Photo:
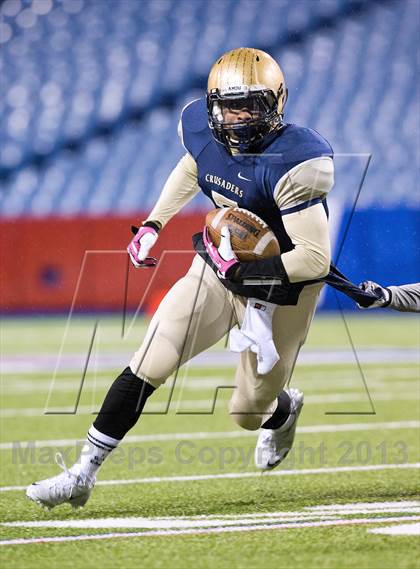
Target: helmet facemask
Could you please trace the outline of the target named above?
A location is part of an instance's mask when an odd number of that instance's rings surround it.
[[[259,85],[250,86],[232,87],[225,90],[213,89],[207,94],[207,104],[210,128],[216,140],[224,145],[230,153],[235,150],[241,152],[249,152],[259,147],[266,137],[280,128],[282,124],[282,115],[278,113],[278,97],[271,90]]]

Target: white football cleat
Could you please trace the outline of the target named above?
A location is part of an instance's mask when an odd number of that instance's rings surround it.
[[[261,429],[256,445],[254,458],[256,467],[263,470],[267,470],[272,469],[279,465],[286,457],[293,445],[298,418],[302,408],[304,399],[303,394],[298,389],[290,388],[285,390],[290,398],[290,413],[285,423],[277,429]]]
[[[56,458],[57,465],[64,471],[57,475],[32,484],[26,489],[26,496],[33,501],[44,507],[51,509],[56,506],[61,504],[68,503],[74,508],[83,507],[89,498],[95,483],[96,479],[89,479],[68,470],[60,453],[57,453]]]

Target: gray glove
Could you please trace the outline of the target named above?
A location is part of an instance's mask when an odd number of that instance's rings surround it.
[[[370,306],[366,307],[358,306],[363,309],[364,308],[370,308],[385,307],[389,305],[391,301],[391,291],[375,282],[367,280],[362,282],[359,286],[362,290],[379,296],[378,300],[374,301]]]

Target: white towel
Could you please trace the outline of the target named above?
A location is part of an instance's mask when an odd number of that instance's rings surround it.
[[[231,330],[229,340],[230,350],[236,352],[241,352],[249,349],[257,355],[257,372],[262,375],[267,374],[274,366],[280,358],[273,341],[272,332],[272,320],[274,311],[277,305],[272,303],[263,301],[253,298],[249,298],[247,304],[241,328],[235,328]]]

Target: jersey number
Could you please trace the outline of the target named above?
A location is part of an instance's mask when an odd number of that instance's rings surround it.
[[[212,193],[212,198],[215,204],[219,207],[237,207],[238,203],[233,200],[229,199],[222,195],[212,190],[211,195]]]

